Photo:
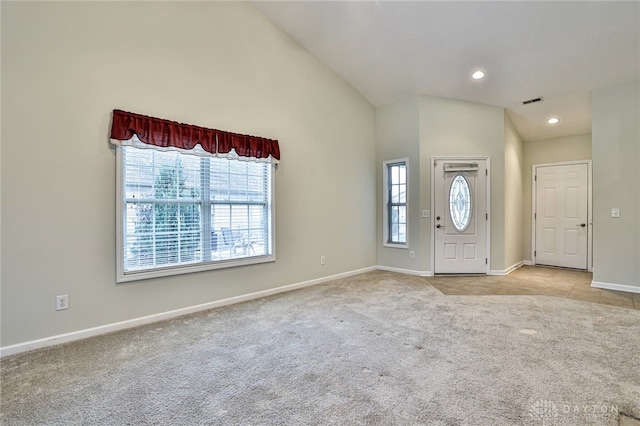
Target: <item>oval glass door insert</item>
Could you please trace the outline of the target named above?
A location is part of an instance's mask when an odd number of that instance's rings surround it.
[[[471,220],[471,194],[469,184],[465,177],[459,174],[452,181],[449,193],[449,209],[452,222],[457,231],[464,232],[470,224]]]

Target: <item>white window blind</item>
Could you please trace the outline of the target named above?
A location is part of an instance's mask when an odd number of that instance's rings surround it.
[[[121,240],[119,258],[119,282],[124,281],[275,260],[273,242],[272,191],[274,166],[270,163],[245,161],[234,159],[188,155],[180,152],[122,146],[118,148],[120,159],[120,207]]]

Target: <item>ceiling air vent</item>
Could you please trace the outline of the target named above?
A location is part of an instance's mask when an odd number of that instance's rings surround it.
[[[542,97],[538,97],[533,99],[522,101],[522,104],[525,105],[531,104],[534,103],[543,101],[543,99]]]

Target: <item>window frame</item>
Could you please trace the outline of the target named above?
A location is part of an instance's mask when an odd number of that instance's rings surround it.
[[[383,197],[384,201],[383,206],[383,246],[392,248],[409,249],[409,234],[408,230],[409,226],[409,158],[402,158],[401,159],[389,160],[383,162]],[[405,194],[406,202],[400,204],[406,207],[406,237],[405,242],[394,242],[390,241],[391,230],[390,215],[391,201],[390,197],[389,174],[389,168],[394,165],[404,165],[405,169],[406,183],[406,189]],[[396,202],[394,205],[398,205]]]
[[[276,262],[276,201],[275,186],[276,164],[270,163],[271,170],[270,183],[270,238],[271,254],[213,261],[208,260],[186,265],[159,267],[149,270],[129,272],[124,272],[124,260],[125,250],[124,243],[126,208],[126,203],[124,202],[125,184],[123,177],[123,152],[124,146],[116,146],[116,258],[116,282],[120,283],[179,275],[184,274],[266,263]],[[215,204],[210,201],[200,203],[201,206]]]

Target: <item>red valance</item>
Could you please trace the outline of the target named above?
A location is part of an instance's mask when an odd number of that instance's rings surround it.
[[[135,135],[143,143],[164,148],[177,148],[185,150],[192,150],[199,144],[205,151],[214,155],[219,154],[227,154],[233,150],[239,157],[267,158],[270,156],[277,160],[281,159],[277,140],[239,134],[201,127],[143,115],[118,110],[114,110],[111,133],[111,139],[120,140],[130,140]]]

